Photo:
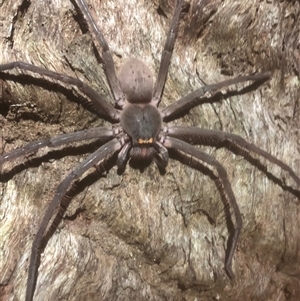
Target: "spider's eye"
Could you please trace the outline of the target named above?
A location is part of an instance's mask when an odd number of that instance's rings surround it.
[[[147,139],[138,138],[137,141],[138,144],[140,145],[149,144],[153,144],[154,140],[153,138]]]

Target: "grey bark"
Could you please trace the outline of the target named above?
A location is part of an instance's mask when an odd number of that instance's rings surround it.
[[[161,175],[153,164],[142,173],[129,167],[121,177],[114,167],[73,199],[64,219],[50,240],[42,257],[34,300],[283,300],[296,300],[300,293],[300,220],[299,199],[279,186],[245,160],[222,149],[204,148],[223,164],[227,171],[243,217],[243,229],[233,264],[236,280],[232,284],[224,272],[224,258],[228,235],[223,206],[217,189],[211,179],[175,161],[170,161],[165,175]],[[236,75],[269,70],[273,72],[272,79],[254,91],[227,99],[219,103],[194,109],[175,123],[228,131],[238,134],[279,158],[300,174],[299,44],[300,6],[298,1],[215,1],[192,1],[189,13],[182,20],[162,104],[166,105],[206,83],[214,83]],[[88,33],[82,32],[77,21],[73,4],[68,1],[6,0],[0,4],[1,35],[0,39],[1,63],[20,60],[83,79],[111,99],[101,65],[98,61]],[[61,156],[29,167],[22,167],[10,177],[0,180],[0,300],[24,300],[28,265],[32,241],[44,212],[58,184],[85,156]],[[78,91],[58,89],[56,85],[34,85],[33,79],[18,77],[14,80],[1,80],[0,115],[0,152],[6,153],[31,141],[104,123],[77,103]],[[129,57],[140,57],[157,73],[162,48],[173,8],[173,1],[103,1],[89,0],[91,9],[113,52],[117,68]],[[267,165],[270,171],[298,191],[291,179],[275,166]],[[6,164],[2,171],[9,171],[26,160]],[[37,155],[49,152],[49,148]]]

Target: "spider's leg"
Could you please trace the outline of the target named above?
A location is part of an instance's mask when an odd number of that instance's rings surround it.
[[[230,133],[215,130],[203,129],[196,127],[174,126],[168,128],[168,135],[179,139],[187,142],[191,144],[205,145],[217,147],[225,147],[237,154],[242,156],[248,161],[249,152],[251,152],[261,156],[265,158],[271,162],[277,165],[288,173],[293,179],[296,183],[300,189],[300,178],[296,174],[289,166],[267,152],[253,144],[248,142],[240,136]]]
[[[232,270],[232,260],[237,244],[239,236],[242,226],[242,221],[240,212],[226,172],[224,168],[216,159],[209,155],[203,152],[189,144],[181,140],[171,137],[165,137],[162,143],[166,148],[171,149],[182,152],[188,155],[216,168],[220,182],[223,187],[222,191],[229,203],[233,208],[235,217],[235,221],[232,220],[233,226],[233,231],[229,239],[230,243],[228,247],[227,254],[225,261],[225,270],[230,278],[232,279],[234,278],[234,274]],[[195,168],[195,160],[187,160],[187,164],[193,168]]]
[[[67,176],[60,184],[57,189],[53,199],[49,205],[40,225],[39,229],[35,237],[33,242],[28,275],[26,295],[26,301],[32,301],[35,289],[38,268],[40,260],[41,252],[43,248],[44,240],[48,233],[52,229],[49,229],[49,224],[54,215],[59,209],[60,205],[68,190],[73,181],[78,178],[82,175],[90,168],[96,165],[96,164],[103,163],[113,155],[117,151],[122,147],[122,143],[116,137],[101,147],[96,151],[90,155]]]
[[[114,131],[111,129],[102,127],[100,128],[93,128],[81,131],[66,134],[62,134],[52,138],[47,138],[42,140],[30,142],[21,148],[12,151],[4,155],[0,156],[0,168],[6,161],[13,161],[21,156],[25,156],[38,150],[43,147],[58,147],[65,144],[71,143],[78,142],[90,139],[99,139],[105,141],[112,139],[114,136]]]
[[[99,94],[92,88],[80,80],[67,75],[62,74],[29,64],[21,61],[16,61],[18,62],[14,62],[0,65],[0,71],[10,70],[17,68],[23,70],[30,71],[59,81],[66,84],[74,85],[90,99],[97,112],[99,112],[100,116],[104,116],[108,120],[119,121],[119,112]]]
[[[125,100],[125,96],[121,88],[120,83],[117,76],[111,52],[109,48],[108,44],[103,35],[97,26],[92,16],[91,15],[85,0],[77,0],[78,5],[81,11],[85,17],[88,24],[94,33],[98,42],[102,48],[102,59],[104,63],[104,70],[111,90],[116,103],[119,107],[123,107]]]
[[[221,82],[214,84],[204,86],[192,92],[166,107],[162,111],[164,121],[171,121],[175,119],[180,115],[185,113],[196,106],[204,103],[204,101],[200,98],[208,92],[218,90],[229,85],[233,85],[247,81],[264,81],[270,78],[271,74],[269,71],[264,73],[260,73],[252,75],[241,76]]]
[[[171,59],[178,30],[180,15],[182,9],[182,5],[183,1],[181,0],[176,0],[176,6],[170,26],[166,41],[164,47],[161,58],[161,62],[153,94],[153,100],[157,107],[162,96],[166,80]]]

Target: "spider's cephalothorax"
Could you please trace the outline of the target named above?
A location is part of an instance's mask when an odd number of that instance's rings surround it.
[[[249,159],[249,152],[263,157],[287,172],[297,185],[300,185],[300,179],[290,167],[270,154],[245,140],[239,136],[225,132],[194,127],[166,125],[171,121],[184,114],[201,103],[201,98],[205,93],[231,85],[247,81],[264,81],[270,78],[270,72],[260,73],[253,75],[241,76],[218,83],[204,86],[174,102],[165,108],[158,108],[164,89],[178,28],[179,21],[183,5],[183,0],[177,0],[173,16],[163,51],[159,71],[154,85],[151,70],[142,62],[136,59],[130,59],[124,64],[117,77],[111,52],[105,39],[92,17],[84,0],[76,0],[78,6],[102,48],[102,59],[104,64],[106,77],[115,102],[114,106],[87,84],[76,78],[61,74],[23,62],[14,62],[0,65],[0,71],[17,68],[35,73],[76,87],[89,98],[97,114],[116,125],[89,129],[29,143],[22,148],[0,156],[0,168],[6,161],[13,161],[19,157],[33,153],[44,146],[57,147],[70,143],[91,139],[98,139],[106,142],[76,167],[62,182],[58,187],[52,200],[47,209],[33,243],[28,275],[26,295],[26,301],[31,301],[34,294],[41,251],[45,244],[51,222],[74,180],[82,176],[87,170],[96,165],[101,166],[117,153],[118,157],[115,163],[119,168],[124,167],[129,159],[136,162],[155,162],[159,168],[166,168],[168,161],[168,151],[179,154],[179,159],[192,168],[199,170],[199,161],[213,167],[217,174],[217,185],[227,203],[231,206],[234,216],[232,220],[233,228],[230,234],[227,254],[225,261],[225,270],[230,278],[235,278],[232,269],[232,260],[242,225],[241,215],[225,169],[216,159],[192,145],[203,145],[217,147],[226,147],[230,150]]]
[[[121,125],[123,130],[129,135],[132,147],[130,151],[130,157],[137,160],[145,158],[151,159],[154,154],[153,148],[157,145],[157,136],[161,130],[162,124],[162,120],[161,115],[155,106],[151,104],[131,104],[127,103],[121,115]]]

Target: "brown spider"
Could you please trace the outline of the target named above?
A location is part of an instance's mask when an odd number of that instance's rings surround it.
[[[139,168],[146,166],[154,161],[160,170],[164,170],[167,166],[169,157],[169,149],[178,154],[178,159],[191,167],[199,170],[199,160],[216,169],[221,190],[234,212],[233,227],[225,261],[225,269],[229,277],[233,280],[234,276],[231,265],[242,225],[241,215],[225,169],[216,159],[192,146],[195,145],[206,145],[216,147],[226,147],[230,150],[245,157],[251,152],[261,156],[288,172],[295,182],[300,186],[300,179],[291,168],[265,151],[236,135],[220,131],[192,127],[167,125],[167,123],[176,119],[201,103],[201,97],[208,92],[217,90],[227,86],[247,81],[264,81],[270,78],[271,72],[260,73],[253,75],[241,76],[215,84],[204,86],[178,100],[165,108],[158,108],[163,92],[178,29],[178,25],[183,5],[183,0],[177,0],[176,5],[162,55],[160,66],[156,82],[154,86],[152,72],[142,61],[135,59],[128,60],[123,66],[117,77],[112,56],[107,43],[92,17],[84,0],[77,0],[78,5],[102,48],[102,58],[106,75],[115,103],[114,107],[93,89],[78,79],[51,71],[23,62],[14,62],[0,65],[0,71],[17,68],[35,73],[75,86],[90,99],[98,115],[116,125],[109,127],[94,128],[82,131],[60,135],[52,138],[32,142],[19,149],[15,150],[0,157],[0,167],[6,162],[34,153],[42,147],[57,147],[70,143],[92,139],[101,139],[105,143],[82,162],[60,183],[52,200],[47,209],[33,243],[28,275],[26,295],[26,301],[33,300],[41,251],[44,247],[45,238],[48,234],[49,226],[54,214],[66,195],[72,183],[93,166],[104,163],[110,158],[117,153],[116,166],[123,171],[129,159],[132,165]]]

